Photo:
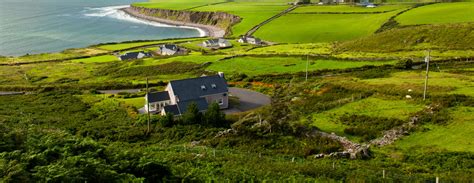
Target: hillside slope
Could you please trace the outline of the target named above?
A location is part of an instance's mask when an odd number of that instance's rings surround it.
[[[446,50],[465,50],[474,49],[474,23],[465,23],[463,24],[451,24],[431,25],[413,26],[395,29],[390,30],[355,40],[345,42],[338,44],[336,50],[341,51],[348,51],[381,52],[389,52],[402,51],[427,49]]]

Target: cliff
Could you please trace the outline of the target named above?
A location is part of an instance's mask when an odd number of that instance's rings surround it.
[[[195,11],[173,10],[149,8],[131,6],[123,10],[128,13],[139,18],[144,18],[149,19],[151,17],[168,20],[168,21],[157,20],[160,22],[165,23],[171,23],[167,21],[176,22],[170,24],[177,25],[184,25],[202,28],[209,31],[209,28],[214,29],[220,29],[225,31],[225,35],[231,35],[231,27],[241,21],[241,18],[235,15],[223,12],[199,12]],[[211,29],[210,33],[211,35],[213,31]],[[180,24],[176,24],[177,21]],[[219,37],[218,35],[213,37]],[[200,25],[202,26],[195,26]]]

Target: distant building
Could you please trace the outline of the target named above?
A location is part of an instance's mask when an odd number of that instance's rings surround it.
[[[253,37],[254,36],[241,36],[239,40],[237,41],[240,43],[247,43],[257,45],[261,45],[262,43],[261,39]]]
[[[118,56],[119,60],[123,61],[128,60],[140,59],[153,56],[151,54],[151,53],[141,51],[139,52],[131,52]]]
[[[207,40],[202,43],[204,47],[213,48],[227,48],[232,47],[232,45],[228,40],[221,38],[217,38],[219,39],[213,39]]]
[[[311,0],[297,0],[293,2],[288,3],[293,5],[306,4],[310,4],[311,2]]]
[[[189,104],[196,103],[200,111],[205,111],[211,103],[218,103],[221,109],[225,109],[229,107],[228,100],[228,86],[223,74],[223,73],[218,74],[220,75],[206,76],[195,78],[170,81],[164,91],[158,92],[150,92],[144,97],[149,104],[145,103],[145,110],[151,113],[159,113],[164,116],[167,113],[171,113],[175,115],[181,115],[186,111]],[[150,107],[148,110],[148,104]]]
[[[180,55],[185,54],[187,50],[183,48],[181,48],[177,45],[173,44],[163,44],[165,45],[161,45],[158,49],[158,53],[161,55],[168,55],[166,56],[173,55]]]

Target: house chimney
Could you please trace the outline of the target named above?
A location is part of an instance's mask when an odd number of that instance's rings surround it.
[[[224,78],[224,72],[218,72],[219,77]]]

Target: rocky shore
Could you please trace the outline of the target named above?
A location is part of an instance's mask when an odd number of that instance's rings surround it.
[[[220,37],[224,37],[226,33],[226,32],[227,31],[222,28],[215,26],[187,22],[183,21],[171,20],[164,18],[163,18],[152,16],[146,15],[148,14],[141,13],[139,8],[132,7],[128,7],[126,8],[122,8],[121,10],[131,16],[136,18],[160,23],[165,24],[179,26],[191,27],[199,29],[202,33],[201,36]]]

